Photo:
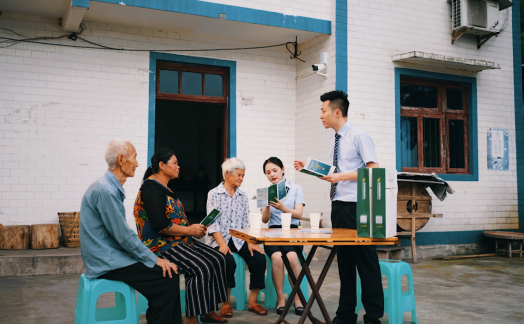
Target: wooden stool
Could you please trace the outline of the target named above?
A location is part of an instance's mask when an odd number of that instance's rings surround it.
[[[31,226],[31,236],[32,238],[31,243],[32,249],[54,249],[59,247],[59,224],[35,224]]]
[[[9,225],[7,226],[2,226],[0,229],[0,249],[9,250],[22,250],[29,249],[31,241],[30,238],[30,225]]]
[[[498,252],[508,253],[509,258],[513,258],[512,257],[513,252],[518,252],[522,259],[523,251],[524,233],[515,232],[495,231],[483,231],[483,235],[495,239],[496,246],[495,253],[495,257]],[[508,249],[498,249],[498,241],[504,241],[508,243]],[[520,245],[520,249],[512,251],[512,242],[516,242]]]

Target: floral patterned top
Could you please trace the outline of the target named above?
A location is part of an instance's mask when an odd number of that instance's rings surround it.
[[[208,227],[206,238],[206,244],[212,247],[219,246],[212,234],[220,231],[224,239],[227,243],[231,238],[235,246],[238,250],[240,250],[245,241],[239,238],[233,237],[229,234],[229,229],[241,229],[250,228],[248,214],[249,216],[249,202],[247,194],[238,188],[236,190],[233,196],[230,195],[225,188],[222,181],[222,183],[208,193],[207,208],[208,215],[213,209],[217,209],[221,211],[221,215],[214,224]]]
[[[172,236],[164,233],[175,224],[182,226],[188,226],[188,220],[183,206],[172,190],[153,179],[146,179],[143,183],[137,196],[134,207],[134,215],[137,228],[138,236],[149,249],[158,256],[161,256],[160,252],[168,250],[180,243],[192,245],[194,243],[191,236]]]

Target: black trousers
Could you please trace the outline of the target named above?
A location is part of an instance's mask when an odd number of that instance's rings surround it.
[[[173,278],[169,278],[169,276],[163,277],[162,268],[156,265],[151,269],[139,262],[129,266],[111,271],[99,277],[101,279],[121,281],[138,291],[148,300],[149,306],[146,314],[147,324],[182,324],[180,299],[179,276],[172,272]]]
[[[245,241],[240,250],[237,250],[231,238],[228,244],[228,246],[232,252],[238,253],[244,260],[247,265],[250,272],[250,283],[249,288],[250,290],[257,289],[261,289],[265,288],[265,280],[266,260],[264,255],[254,250],[252,257],[248,249],[248,245]],[[231,254],[227,253],[226,256],[226,266],[227,288],[233,288],[236,286],[235,281],[236,262]],[[219,250],[219,246],[214,249]]]
[[[339,273],[341,284],[339,302],[339,306],[336,314],[338,318],[347,323],[356,323],[357,317],[355,310],[357,302],[356,297],[356,269],[361,279],[362,295],[362,302],[366,312],[363,320],[367,323],[380,323],[379,318],[383,317],[384,307],[384,301],[381,272],[375,246],[340,246],[337,255]],[[331,214],[332,228],[341,228],[356,229],[356,202],[349,202],[333,201]]]

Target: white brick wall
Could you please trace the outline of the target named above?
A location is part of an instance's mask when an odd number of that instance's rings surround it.
[[[211,2],[241,7],[281,13],[285,15],[289,15],[300,16],[318,19],[331,20],[331,6],[335,6],[334,1],[328,0],[288,0],[284,1],[276,0],[206,0],[206,2]]]
[[[348,0],[348,89],[350,104],[348,116],[351,122],[367,130],[375,142],[380,166],[395,168],[395,109],[394,66],[477,77],[478,111],[479,182],[450,182],[456,192],[443,202],[433,199],[434,213],[444,213],[444,218],[431,220],[422,231],[450,231],[518,228],[515,147],[511,18],[506,30],[498,37],[490,40],[478,51],[474,37],[466,35],[454,44],[450,45],[450,8],[448,2],[439,0],[425,1],[423,6],[416,0],[398,2],[388,1],[378,1],[372,2]],[[318,118],[319,96],[323,91],[334,89],[333,75],[328,72],[330,78],[322,83],[312,80],[318,76],[311,76],[299,81],[297,85],[297,156],[301,158],[311,156],[325,159],[328,155],[327,149],[334,131],[324,131]],[[439,69],[407,64],[393,64],[390,56],[411,51],[420,51],[461,57],[494,61],[501,65],[502,70],[486,71],[477,74],[445,69]],[[510,170],[505,172],[488,171],[486,167],[486,130],[491,127],[508,129],[510,133]],[[329,213],[328,184],[321,184],[317,180],[299,176],[297,181],[305,187],[307,202],[312,210]],[[314,46],[318,39],[305,45],[313,56],[305,68],[318,58],[319,47],[330,47],[326,44]],[[330,57],[329,68],[333,67]]]
[[[136,174],[141,175],[146,164],[149,73],[149,53],[122,53],[31,44],[21,44],[0,50],[0,224],[27,224],[57,221],[56,212],[78,210],[82,195],[89,184],[104,173],[103,151],[109,140],[115,137],[127,137],[136,145],[141,165]],[[415,1],[366,1],[348,0],[348,88],[350,103],[349,120],[367,130],[375,141],[380,165],[395,168],[395,109],[394,66],[476,77],[478,88],[478,120],[479,182],[450,182],[456,193],[443,202],[433,199],[434,213],[444,213],[444,218],[431,220],[423,231],[448,231],[517,228],[517,203],[511,26],[511,18],[506,31],[477,50],[474,38],[465,35],[454,46],[450,44],[450,5],[444,0]],[[237,61],[237,156],[245,161],[248,169],[243,188],[251,196],[268,182],[261,170],[262,163],[268,156],[278,156],[285,162],[288,179],[303,185],[306,197],[306,215],[310,212],[330,213],[329,184],[292,171],[294,159],[313,157],[328,161],[328,145],[333,135],[333,130],[324,130],[319,120],[320,94],[335,89],[335,29],[332,36],[321,36],[299,45],[305,63],[289,59],[289,53],[282,49],[187,54]],[[244,45],[234,41],[180,33],[92,23],[87,22],[86,38],[100,43],[140,48],[163,47],[198,48]],[[473,73],[390,62],[391,56],[415,50],[446,55],[495,61],[501,65],[501,70]],[[216,2],[335,21],[335,1],[276,1],[218,0]],[[510,133],[510,170],[505,172],[487,171],[486,166],[486,130],[491,127],[506,128]],[[55,20],[4,12],[0,19],[0,25],[29,36],[55,36],[61,34]],[[318,63],[320,52],[328,52],[328,78],[308,74],[312,63]],[[130,211],[141,181],[138,176],[126,183],[129,222],[133,225]],[[242,106],[242,96],[253,97],[253,105]]]
[[[104,174],[106,167],[103,155],[107,143],[114,137],[126,137],[136,145],[140,165],[136,177],[128,180],[124,187],[127,193],[126,205],[128,221],[133,229],[132,208],[146,164],[147,152],[149,81],[149,53],[117,52],[28,44],[21,44],[0,50],[0,224],[30,224],[57,221],[57,212],[79,210],[81,199],[89,184]],[[237,61],[237,156],[247,163],[247,172],[243,188],[253,197],[256,188],[267,185],[268,181],[261,171],[262,162],[269,156],[277,155],[291,167],[294,155],[296,101],[295,84],[295,61],[290,59],[286,49],[280,49],[194,54]],[[219,45],[236,46],[234,42],[190,35],[86,22],[87,28],[82,35],[95,42],[143,48],[156,48],[165,45],[183,48],[207,48]],[[55,20],[4,12],[0,19],[0,26],[12,29],[25,35],[61,35]],[[254,97],[253,105],[241,105],[241,96]],[[11,34],[1,30],[2,36]],[[294,181],[293,173],[288,177]]]

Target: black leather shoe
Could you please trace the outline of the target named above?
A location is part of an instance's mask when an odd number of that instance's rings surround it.
[[[332,321],[333,324],[356,324],[356,320],[355,322],[344,321],[341,319],[337,317],[339,316],[335,316]]]
[[[281,306],[280,308],[279,306],[276,310],[277,314],[280,315],[282,314],[285,308],[285,306]]]
[[[301,307],[295,307],[295,314],[300,316],[302,315],[304,311],[304,307],[300,306]]]

